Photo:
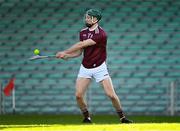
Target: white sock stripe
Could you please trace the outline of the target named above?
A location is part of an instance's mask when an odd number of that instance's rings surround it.
[[[124,119],[125,117],[124,115],[121,119],[120,117],[120,120]]]

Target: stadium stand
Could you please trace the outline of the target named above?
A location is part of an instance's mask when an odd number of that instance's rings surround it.
[[[180,34],[179,30],[180,24],[180,0],[151,0],[147,1],[143,0],[99,0],[97,1],[69,0],[4,0],[0,2],[0,79],[5,83],[13,76],[17,79],[15,80],[16,98],[16,112],[21,114],[26,113],[37,113],[41,114],[46,113],[79,113],[76,103],[74,93],[75,91],[74,84],[82,58],[76,58],[69,61],[65,61],[53,59],[34,61],[28,61],[28,58],[33,55],[33,51],[36,47],[41,50],[42,54],[53,54],[68,47],[78,40],[78,33],[83,27],[83,14],[87,8],[95,3],[95,7],[101,9],[103,13],[103,17],[100,24],[106,31],[108,35],[108,57],[107,62],[113,81],[115,89],[122,102],[125,111],[129,114],[150,114],[169,115],[169,98],[168,94],[170,82],[180,79]],[[105,95],[101,87],[97,83],[92,83],[87,94],[87,98],[90,109],[92,113],[100,113],[113,114],[114,110],[111,103]],[[11,102],[12,96],[10,97],[5,97],[5,109],[6,113],[12,113]],[[180,105],[178,101],[177,105]]]

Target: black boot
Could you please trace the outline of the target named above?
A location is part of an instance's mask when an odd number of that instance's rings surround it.
[[[84,117],[83,123],[92,123],[91,118],[89,117],[85,118]]]
[[[133,123],[133,121],[129,120],[126,118],[122,118],[121,121],[121,123]]]

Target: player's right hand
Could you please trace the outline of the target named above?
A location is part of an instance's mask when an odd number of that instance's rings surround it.
[[[66,56],[68,56],[65,52],[61,51],[56,53],[56,58],[58,58],[66,60],[68,57]]]
[[[61,52],[57,52],[56,54],[56,58],[60,58],[60,60],[63,56],[63,52],[59,51]]]

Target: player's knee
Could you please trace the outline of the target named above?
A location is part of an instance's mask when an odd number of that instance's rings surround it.
[[[78,100],[83,99],[83,96],[81,94],[77,93],[75,94],[76,96],[77,101]]]
[[[117,95],[115,94],[107,94],[108,97],[112,100],[113,100],[117,99]]]

